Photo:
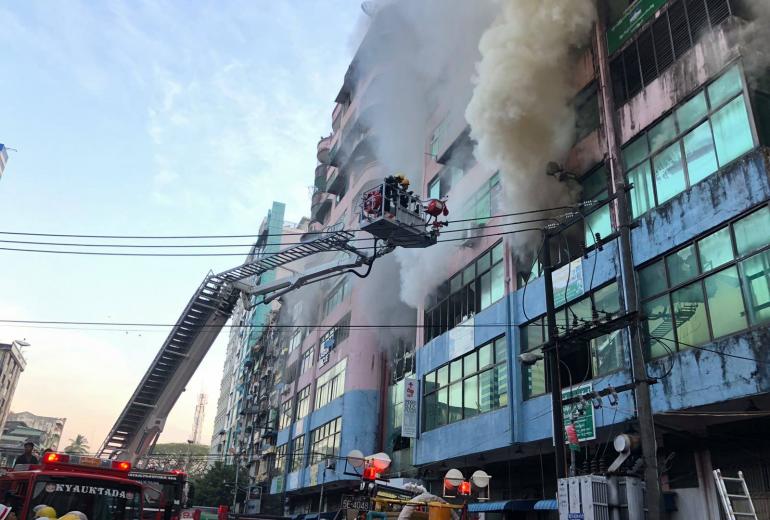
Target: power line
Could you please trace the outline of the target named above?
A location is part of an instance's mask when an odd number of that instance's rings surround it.
[[[0,251],[26,252],[31,253],[60,254],[64,254],[88,256],[114,256],[137,257],[220,257],[243,256],[247,253],[129,253],[97,251],[79,251],[17,248],[0,247]],[[473,239],[506,235],[526,232],[541,231],[541,228],[523,228],[499,233],[481,234],[474,237]],[[460,241],[467,241],[467,237],[438,240],[437,243]],[[381,249],[374,246],[362,246],[355,249],[360,250],[374,250]],[[326,252],[346,252],[349,250],[342,248],[330,249]],[[516,223],[512,223],[508,225],[513,225]]]
[[[260,234],[235,234],[213,235],[99,235],[77,234],[66,234],[12,231],[0,231],[0,235],[32,236],[47,237],[70,238],[127,239],[145,239],[149,240],[162,239],[209,239],[242,238],[257,238],[267,236],[297,236],[321,234],[327,233],[327,231],[311,231],[294,233]],[[589,204],[587,203],[581,203],[577,205],[559,206],[501,214],[462,219],[450,220],[449,223],[468,222],[486,219],[525,215],[567,209],[574,209],[582,204]],[[345,229],[344,231],[359,231],[357,230]]]
[[[218,248],[247,247],[252,248],[255,244],[156,244],[124,244],[68,242],[30,241],[0,239],[0,243],[31,245],[42,246],[79,247],[133,248]],[[459,229],[451,229],[443,230],[441,234],[465,232],[480,229],[487,229],[526,224],[552,220],[554,219],[549,217],[486,225],[472,226]],[[270,243],[262,244],[261,247],[274,246],[278,246],[285,247],[302,244],[302,242],[282,242],[280,243]],[[351,238],[348,242],[370,241],[374,239],[373,237],[361,237],[357,238]]]
[[[712,353],[719,355],[753,362],[762,365],[770,365],[770,363],[757,359],[719,351],[700,346],[693,345],[679,341],[663,337],[651,336],[649,337],[659,342],[661,341],[665,341],[691,348]]]

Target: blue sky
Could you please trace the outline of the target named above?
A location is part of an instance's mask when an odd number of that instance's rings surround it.
[[[0,231],[94,234],[180,235],[253,233],[274,199],[287,202],[287,218],[295,221],[308,211],[317,139],[329,132],[333,100],[354,50],[351,40],[361,11],[357,0],[254,0],[246,2],[140,1],[21,1],[0,5],[0,141],[13,148],[0,187]],[[175,320],[206,272],[232,267],[240,257],[170,258],[130,258],[0,252],[0,318],[21,319],[171,323]],[[68,330],[1,326],[0,340],[26,338],[32,345],[24,350],[28,360],[12,409],[67,417],[66,439],[82,432],[96,449],[166,336],[168,330]],[[190,434],[195,394],[204,389],[209,395],[204,441],[208,443],[219,389],[226,334],[222,334],[170,417],[162,441],[184,441]]]

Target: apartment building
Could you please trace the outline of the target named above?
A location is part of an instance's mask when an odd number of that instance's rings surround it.
[[[45,442],[39,448],[44,450],[49,449],[57,451],[60,443],[66,418],[60,417],[39,416],[30,412],[25,411],[23,412],[11,412],[8,417],[8,422],[16,422],[22,424],[27,427],[39,430],[45,432]]]
[[[29,346],[26,342],[18,341],[14,341],[10,343],[0,343],[0,432],[4,428],[10,412],[11,405],[20,376],[26,366],[26,362],[21,351],[21,346]]]
[[[361,324],[385,324],[388,312],[371,316],[377,294],[389,294],[382,280],[340,276],[301,298],[304,312],[283,306],[274,320],[290,319],[272,339],[282,368],[270,397],[275,430],[257,449],[266,463],[254,481],[287,514],[334,511],[359,482],[346,472],[344,457],[353,448],[368,454],[384,451],[394,460],[388,473],[394,483],[415,478],[437,494],[447,467],[492,474],[490,506],[479,506],[476,511],[553,510],[556,487],[550,391],[558,383],[566,396],[632,385],[629,327],[638,323],[644,337],[647,376],[655,380],[651,388],[661,484],[671,518],[717,518],[720,514],[710,470],[743,471],[762,518],[770,518],[768,417],[770,375],[765,343],[770,296],[768,139],[770,135],[767,73],[757,62],[751,40],[741,40],[755,22],[750,3],[726,0],[612,0],[599,2],[599,18],[571,73],[577,122],[573,149],[549,173],[581,187],[580,214],[562,218],[563,230],[549,252],[556,282],[554,298],[560,335],[591,330],[563,352],[555,383],[544,361],[522,364],[520,354],[540,352],[547,338],[542,246],[530,264],[506,230],[504,180],[466,152],[474,147],[463,112],[472,91],[470,82],[450,98],[433,100],[424,124],[422,170],[408,173],[414,188],[427,198],[448,196],[453,217],[470,222],[451,252],[446,278],[417,308],[398,315],[400,325],[414,324],[414,334],[397,337]],[[376,139],[384,133],[368,115],[379,102],[379,85],[387,84],[391,63],[363,64],[370,47],[405,35],[380,32],[376,16],[344,79],[332,113],[332,134],[319,141],[308,235],[333,225],[356,229],[361,194],[391,173],[381,159]],[[602,473],[615,458],[611,440],[619,433],[638,433],[633,392],[620,390],[591,403],[565,408],[565,415],[580,426],[580,450],[576,455],[578,473]],[[630,316],[623,288],[616,197],[629,197],[631,257],[641,312]],[[419,413],[417,435],[406,437],[403,429],[405,382],[418,381]],[[456,65],[472,74],[474,59]]]
[[[251,396],[249,392],[254,364],[254,357],[260,348],[258,339],[268,325],[275,306],[258,305],[242,300],[236,304],[232,319],[215,418],[210,452],[212,461],[221,460],[231,464],[238,459],[243,466],[253,456],[249,449],[252,426],[248,424],[246,410],[250,405]],[[288,245],[298,242],[307,225],[305,219],[298,223],[284,221],[285,203],[274,202],[260,225],[258,237],[246,261],[255,260],[262,256],[278,252]],[[259,280],[248,280],[251,284],[266,283],[290,273],[283,268],[263,274]]]

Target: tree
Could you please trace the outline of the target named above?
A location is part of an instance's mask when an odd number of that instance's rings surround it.
[[[163,471],[182,470],[186,472],[191,479],[199,478],[207,471],[210,458],[209,453],[209,447],[201,444],[179,443],[164,443],[155,445],[151,453],[145,456],[142,461],[145,468],[153,469]]]
[[[69,445],[64,448],[64,452],[68,454],[79,455],[85,454],[89,452],[89,446],[87,438],[83,435],[79,434],[74,438],[69,440]]]
[[[233,465],[225,465],[221,461],[217,461],[198,479],[193,480],[194,490],[194,496],[193,501],[195,506],[203,506],[216,507],[220,505],[231,505],[233,501],[233,492],[235,485],[235,469]],[[245,498],[245,491],[248,484],[248,479],[247,472],[242,468],[238,480],[238,502],[241,503]]]

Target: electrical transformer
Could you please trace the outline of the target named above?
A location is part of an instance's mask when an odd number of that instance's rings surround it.
[[[643,482],[635,477],[621,477],[617,476],[607,477],[592,475],[558,479],[558,496],[559,520],[646,520],[647,516],[645,506],[645,487]]]

